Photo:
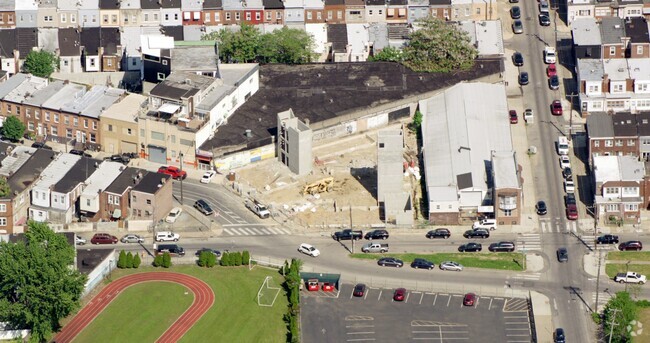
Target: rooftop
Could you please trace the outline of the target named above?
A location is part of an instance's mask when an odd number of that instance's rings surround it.
[[[602,81],[604,76],[603,59],[578,59],[577,68],[579,75],[579,79],[582,81]]]
[[[77,162],[82,158],[80,156],[67,153],[63,153],[58,155],[54,161],[47,166],[34,186],[34,188],[44,189],[48,189],[62,179],[70,169],[74,167]]]
[[[631,58],[627,60],[628,64],[630,76],[633,80],[650,80],[650,58]]]
[[[65,84],[63,88],[43,103],[43,107],[55,110],[61,110],[67,103],[71,99],[76,99],[80,98],[85,94],[86,90],[85,86],[74,84],[68,83],[70,84]]]
[[[646,137],[650,136],[650,112],[642,112],[637,114],[638,135],[641,137]]]
[[[184,98],[188,98],[198,93],[206,90],[214,83],[218,80],[212,77],[204,76],[189,72],[180,71],[172,73],[163,81],[158,84],[150,91],[150,95],[179,101]]]
[[[112,183],[104,190],[105,192],[120,195],[124,194],[125,191],[131,188],[136,185],[138,179],[142,177],[142,175],[148,172],[145,170],[129,167],[127,167],[118,177],[114,179]]]
[[[70,113],[81,114],[87,117],[98,118],[102,112],[120,99],[125,92],[125,90],[104,86],[93,86],[90,91],[86,92],[83,96],[77,98],[72,101],[67,103],[62,106],[62,110]]]
[[[122,172],[125,168],[123,164],[104,160],[94,172],[86,181],[87,185],[80,196],[90,199],[96,198],[102,190],[106,189]]]
[[[513,151],[492,151],[492,166],[494,177],[494,187],[498,189],[509,188],[513,188],[517,189],[521,187],[519,181],[519,177],[517,173],[518,168],[517,166],[516,153]]]
[[[11,176],[25,164],[32,156],[39,149],[23,146],[16,146],[7,153],[5,158],[0,162],[0,175],[7,177]]]
[[[171,71],[198,71],[217,70],[217,58],[215,45],[210,46],[177,46],[173,49],[171,51],[173,61]]]
[[[637,125],[636,116],[630,113],[624,113],[620,112],[612,114],[613,131],[614,129],[614,136],[619,137],[632,137],[637,136]]]
[[[80,33],[80,43],[84,50],[87,55],[98,55],[99,51],[99,47],[101,46],[100,37],[100,27],[85,27]]]
[[[589,138],[614,138],[614,131],[612,117],[605,113],[593,113],[588,116],[586,124]]]
[[[601,28],[601,40],[602,44],[617,44],[622,43],[622,37],[625,37],[625,30],[624,21],[622,18],[614,17],[602,17],[600,26]]]
[[[573,39],[574,44],[580,46],[598,46],[602,45],[601,40],[600,27],[596,21],[596,19],[592,17],[576,18],[571,24]]]
[[[106,109],[101,115],[102,118],[113,119],[135,123],[139,113],[145,109],[147,100],[147,97],[133,93],[127,93],[129,94],[120,101],[115,103],[108,107]]]
[[[327,40],[332,43],[332,52],[346,52],[348,43],[347,24],[329,24],[327,27]]]
[[[602,183],[610,181],[640,181],[644,179],[645,171],[644,162],[640,161],[635,156],[593,156],[593,162],[595,179],[597,183]]]
[[[0,84],[0,98],[4,98],[8,94],[14,89],[27,80],[33,76],[29,74],[19,73],[12,76],[5,81]],[[2,31],[0,29],[0,34]]]
[[[626,36],[630,38],[630,43],[650,43],[650,39],[649,34],[648,25],[645,18],[639,17],[631,17],[626,20],[625,25],[625,30]]]
[[[50,82],[48,86],[40,90],[25,97],[23,103],[29,105],[41,107],[40,106],[47,100],[62,89],[65,85],[63,81],[58,80]]]
[[[8,178],[8,184],[11,190],[14,194],[22,192],[34,182],[38,179],[46,168],[52,161],[56,153],[54,151],[45,149],[33,149],[36,150],[26,162],[21,165],[23,166],[10,176]]]
[[[100,160],[93,159],[85,157],[81,157],[74,166],[65,174],[66,175],[53,186],[53,191],[66,194],[71,191],[81,183],[86,181],[95,171],[101,162]]]
[[[162,184],[166,182],[171,182],[171,178],[170,175],[154,172],[150,172],[145,174],[138,184],[133,188],[133,191],[136,191],[149,194],[155,194]]]
[[[621,81],[625,80],[629,78],[629,72],[627,63],[628,59],[620,58],[610,59],[603,60],[604,73],[607,74],[609,79],[613,81]]]
[[[20,103],[25,100],[25,98],[30,96],[47,87],[48,83],[48,79],[32,76],[23,82],[18,86],[11,91],[2,98],[3,100],[12,102],[16,103]]]
[[[80,56],[80,35],[75,28],[60,28],[58,31],[58,36],[60,52],[60,56]]]
[[[483,56],[498,55],[504,55],[504,49],[501,25],[501,20],[490,20],[488,21],[459,21],[458,24],[459,28],[467,32],[470,39],[470,43],[477,47],[479,54]]]
[[[110,248],[101,248],[97,249],[77,249],[77,269],[83,274],[89,274],[114,252],[114,249]]]

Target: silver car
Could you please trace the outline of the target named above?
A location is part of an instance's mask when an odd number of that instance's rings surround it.
[[[440,269],[442,270],[461,271],[463,270],[463,266],[461,264],[451,261],[446,261],[441,263],[440,264]]]
[[[521,20],[514,20],[513,24],[512,25],[513,32],[516,34],[522,34],[523,32],[523,24]]]
[[[144,243],[144,238],[138,235],[132,234],[128,234],[124,236],[119,240],[123,243]]]

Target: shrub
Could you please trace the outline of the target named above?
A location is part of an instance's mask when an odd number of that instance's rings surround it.
[[[208,254],[212,255],[212,253],[205,251],[201,251],[199,255],[198,264],[201,267],[206,267],[207,265]]]
[[[646,308],[650,307],[650,301],[646,300],[640,300],[636,302],[637,307]]]
[[[122,250],[119,255],[118,261],[117,263],[117,267],[121,269],[126,268],[126,254],[124,250]]]
[[[210,268],[214,267],[216,265],[217,259],[216,255],[212,253],[208,253],[207,256],[206,262],[206,266]]]
[[[242,256],[241,252],[235,252],[234,255],[234,265],[236,266],[240,266],[242,263]]]
[[[246,250],[245,249],[242,253],[242,264],[247,265],[249,264],[250,258],[250,253]]]
[[[125,263],[125,267],[128,268],[133,268],[133,256],[131,252],[128,252],[126,256]]]
[[[230,253],[228,252],[224,252],[222,255],[222,257],[220,263],[221,266],[229,266],[230,257]]]
[[[161,255],[156,255],[153,262],[153,266],[155,267],[159,267],[163,265],[163,256]]]
[[[172,266],[171,255],[167,252],[166,251],[163,255],[162,266],[165,268],[169,268]]]
[[[133,258],[133,263],[132,267],[138,269],[141,263],[141,261],[140,254],[136,253]]]

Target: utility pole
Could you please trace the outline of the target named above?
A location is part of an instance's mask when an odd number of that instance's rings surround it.
[[[626,276],[627,278],[627,274],[629,271],[629,265],[631,261],[628,260],[626,263]],[[629,291],[628,290],[628,282],[625,282],[625,292]]]
[[[352,217],[352,210],[350,202],[349,205],[349,209],[350,223],[351,237],[352,253],[356,252],[355,251],[355,238],[352,231],[353,230]]]
[[[613,329],[616,324],[615,325],[615,320],[616,314],[619,310],[616,308],[614,308],[613,311],[612,319],[610,323],[610,327],[609,342],[610,343],[612,342]]]
[[[596,293],[595,307],[594,310],[597,314],[598,313],[599,295],[599,281],[601,272],[602,250],[599,250],[598,259],[598,269],[597,274]]]
[[[183,167],[183,156],[184,156],[182,152],[179,152],[180,162],[180,175],[181,173],[180,182],[180,187],[181,199],[181,203],[182,205],[184,201],[183,192],[183,179],[182,175]]]
[[[566,96],[569,98],[570,98],[570,115],[569,134],[568,138],[570,142],[572,139],[572,117],[573,117],[572,113],[573,109],[573,105],[574,97],[580,96],[577,94],[572,93]]]

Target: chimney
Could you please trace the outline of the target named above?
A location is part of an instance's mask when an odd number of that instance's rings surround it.
[[[252,133],[251,129],[246,129],[245,132],[245,134],[247,138],[251,138],[252,137]]]

